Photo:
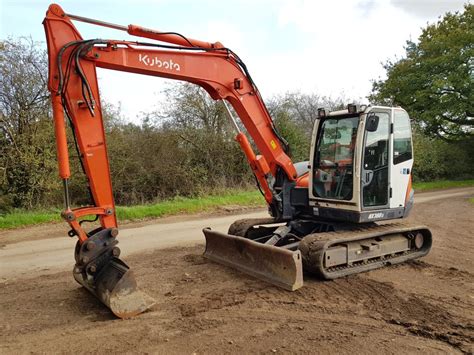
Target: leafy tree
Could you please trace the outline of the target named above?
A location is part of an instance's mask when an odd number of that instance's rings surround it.
[[[213,186],[230,187],[243,184],[247,184],[250,180],[250,170],[243,154],[238,144],[234,139],[236,134],[227,117],[222,103],[211,98],[205,90],[195,85],[187,83],[181,83],[171,86],[166,92],[168,106],[157,115],[161,129],[176,137],[176,145],[186,153],[187,174],[190,181],[194,181],[205,190]]]
[[[274,120],[277,128],[282,136],[288,141],[290,148],[290,155],[294,162],[309,160],[311,139],[314,123],[317,117],[317,109],[323,107],[332,110],[340,109],[345,106],[345,100],[342,96],[335,99],[328,97],[315,94],[307,94],[299,92],[289,92],[283,95],[278,95],[269,100],[268,105],[268,109]]]
[[[296,123],[291,117],[290,112],[283,110],[278,110],[273,116],[276,127],[281,135],[289,144],[290,149],[289,154],[294,161],[295,162],[308,160],[311,140],[310,139],[303,128]]]
[[[30,208],[42,202],[46,194],[50,189],[51,177],[56,171],[54,140],[50,124],[49,107],[49,95],[46,87],[47,83],[47,64],[45,51],[30,39],[23,38],[16,40],[6,40],[0,43],[0,189],[3,203],[10,203],[15,207],[26,207]]]
[[[233,133],[224,110],[223,104],[218,101],[213,100],[204,89],[196,85],[188,83],[177,83],[167,88],[164,92],[167,99],[167,107],[161,112],[157,114],[157,118],[166,121],[170,126],[186,129],[203,129],[210,133],[223,134]]]
[[[314,123],[317,117],[317,109],[323,107],[330,110],[335,110],[344,108],[350,100],[346,100],[343,96],[333,98],[312,93],[307,94],[297,91],[295,92],[288,92],[283,95],[278,95],[271,98],[267,104],[269,110],[272,116],[276,119],[280,115],[282,111],[286,112],[291,120],[310,138]]]
[[[455,180],[470,179],[474,178],[474,136],[470,139],[453,142],[447,142],[438,138],[428,137],[415,129],[413,137],[414,139],[414,149],[415,155],[413,172],[415,181],[430,181],[444,179],[451,179]]]
[[[374,102],[391,105],[399,105],[407,109],[421,130],[430,137],[436,136],[444,140],[450,141],[471,136],[474,128],[474,5],[466,4],[463,13],[448,13],[435,24],[428,25],[422,32],[418,43],[408,41],[406,48],[406,57],[399,60],[386,62],[384,66],[387,72],[387,79],[375,81],[370,99]]]

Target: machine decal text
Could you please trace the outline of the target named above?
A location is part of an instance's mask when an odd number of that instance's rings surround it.
[[[382,212],[378,212],[380,213],[372,213],[368,215],[368,219],[382,218],[384,215],[384,213]]]
[[[147,55],[145,55],[139,54],[139,62],[151,67],[155,66],[159,68],[169,69],[171,70],[180,71],[180,65],[177,63],[173,63],[172,59],[166,60],[161,59],[155,56],[156,57],[151,57]]]

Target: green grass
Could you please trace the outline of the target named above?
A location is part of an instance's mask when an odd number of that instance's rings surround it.
[[[53,222],[57,222],[61,220],[60,214],[60,210],[50,210],[30,211],[14,210],[14,211],[5,215],[0,215],[0,229],[6,229],[19,227]]]
[[[201,212],[217,210],[220,206],[241,206],[256,207],[266,205],[262,196],[258,191],[239,191],[237,190],[218,195],[212,195],[194,198],[187,198],[179,197],[153,204],[129,206],[117,206],[117,216],[120,221],[129,220],[140,220],[150,218],[155,218],[184,213],[189,214]],[[59,209],[31,211],[16,210],[5,215],[0,215],[0,230],[34,225],[46,223],[57,222],[61,220]]]
[[[180,214],[189,214],[201,212],[217,210],[220,206],[227,206],[231,205],[256,207],[265,205],[263,197],[258,191],[244,191],[234,190],[223,194],[206,196],[195,198],[184,198],[180,197],[152,204],[129,206],[117,206],[117,216],[120,221],[129,220],[140,220],[150,218],[157,218],[165,216]],[[0,230],[60,221],[60,209],[51,209],[49,210],[25,211],[19,209],[5,215],[0,215]],[[457,187],[469,187],[474,186],[474,180],[464,180],[462,181],[445,181],[423,182],[414,183],[414,189],[419,192],[424,191]],[[474,203],[472,199],[470,201]]]
[[[443,180],[428,182],[417,182],[413,184],[413,188],[418,192],[433,190],[441,189],[466,187],[470,187],[474,186],[474,179],[469,180],[463,180],[459,181]]]
[[[474,198],[470,198],[469,201],[471,204],[474,204]]]
[[[180,197],[154,204],[130,206],[117,206],[117,216],[119,220],[132,220],[161,217],[168,215],[173,215],[183,213],[194,213],[215,210],[221,206],[237,205],[238,206],[264,206],[264,200],[261,194],[257,191],[236,191],[221,195],[212,195],[199,198],[184,198]]]

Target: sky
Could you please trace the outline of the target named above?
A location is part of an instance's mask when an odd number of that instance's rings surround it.
[[[219,41],[237,53],[246,64],[264,99],[287,92],[297,91],[335,97],[342,96],[352,101],[365,103],[372,86],[371,80],[385,77],[382,63],[388,59],[401,58],[404,53],[404,46],[407,40],[416,41],[423,27],[434,22],[446,12],[462,10],[464,0],[232,0],[93,0],[57,0],[65,12],[123,25],[134,24],[162,31],[175,31],[189,37],[210,42]],[[124,117],[132,121],[138,121],[142,112],[148,112],[167,104],[162,91],[171,85],[170,80],[99,69],[98,75],[102,98],[108,102],[121,106]],[[0,0],[0,40],[10,37],[29,36],[45,45],[44,33],[41,23],[51,1],[35,0]],[[138,39],[123,32],[74,22],[84,38],[123,39]]]

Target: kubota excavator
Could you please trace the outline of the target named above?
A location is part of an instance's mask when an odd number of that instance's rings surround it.
[[[332,279],[414,259],[426,255],[432,244],[431,232],[424,226],[382,222],[406,217],[413,205],[414,192],[411,186],[411,172],[413,161],[410,120],[406,111],[398,107],[348,105],[347,109],[331,112],[319,108],[314,126],[309,162],[293,163],[288,154],[288,144],[279,134],[254,82],[242,60],[232,51],[218,42],[210,43],[188,38],[176,32],[161,32],[133,25],[123,26],[65,13],[57,4],[51,4],[44,21],[49,57],[49,88],[51,95],[60,176],[64,185],[65,209],[62,215],[72,228],[68,235],[78,237],[75,253],[74,278],[97,297],[119,317],[129,318],[150,308],[154,300],[139,290],[130,269],[119,257],[116,237],[118,233],[97,79],[96,67],[186,81],[203,87],[212,98],[223,102],[230,120],[237,132],[236,139],[243,150],[268,205],[271,218],[240,220],[231,225],[227,235],[205,228],[206,247],[204,255],[210,259],[235,268],[288,290],[295,290],[303,285],[303,269],[326,279]],[[89,207],[71,208],[68,187],[70,173],[65,121],[65,115],[71,127],[83,170],[86,174],[92,202]],[[154,42],[96,39],[84,40],[71,20],[113,28]],[[259,151],[257,156],[227,105],[232,106]],[[102,227],[91,231],[84,230],[82,220],[86,216],[96,216]]]

